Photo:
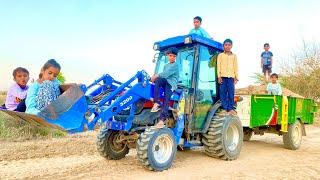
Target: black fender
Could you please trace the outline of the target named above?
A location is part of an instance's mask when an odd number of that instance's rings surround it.
[[[211,121],[213,117],[217,111],[221,106],[221,104],[220,100],[218,101],[211,107],[206,119],[204,126],[203,130],[202,128],[202,133],[206,133],[209,127]]]

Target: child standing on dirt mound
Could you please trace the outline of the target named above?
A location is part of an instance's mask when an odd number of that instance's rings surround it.
[[[235,85],[238,81],[238,66],[237,59],[236,55],[231,52],[231,47],[232,49],[233,44],[232,40],[228,39],[227,39],[223,42],[224,52],[219,54],[217,58],[217,67],[218,81],[220,85],[220,97],[222,105],[223,111],[220,113],[225,114],[227,114],[236,115],[236,111],[234,109],[234,101]]]
[[[152,76],[151,81],[155,83],[154,88],[154,103],[155,101],[153,108],[152,107],[151,112],[158,112],[160,109],[160,105],[161,107],[161,112],[159,121],[157,125],[155,125],[159,128],[165,127],[164,126],[164,121],[168,118],[168,114],[169,104],[172,93],[177,87],[179,76],[179,68],[177,63],[176,62],[176,57],[178,53],[178,49],[174,47],[170,47],[166,53],[168,57],[169,61],[169,63],[164,66],[163,72],[156,74]],[[160,88],[164,89],[164,94],[165,98],[163,103],[160,102]]]
[[[29,80],[29,74],[28,70],[22,67],[17,67],[19,68],[14,69],[13,74],[13,78],[15,82],[8,90],[5,104],[5,108],[8,110],[23,112],[25,111],[25,103],[24,103],[27,93],[28,88],[27,84]]]
[[[269,52],[270,47],[269,43],[265,43],[264,46],[264,50],[266,51],[262,52],[261,57],[261,65],[262,71],[264,75],[265,80],[267,81],[270,79],[268,79],[270,75],[271,72],[272,74],[272,67],[273,61],[272,63],[273,54],[270,50]]]
[[[27,95],[26,102],[27,110],[26,108],[26,113],[33,114],[37,114],[51,102],[55,100],[61,94],[59,89],[60,83],[57,79],[57,77],[60,72],[61,68],[60,64],[53,59],[49,59],[43,66],[39,75],[39,79],[34,82],[29,88]]]

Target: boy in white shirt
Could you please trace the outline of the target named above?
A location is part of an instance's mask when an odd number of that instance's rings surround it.
[[[271,82],[268,83],[267,88],[268,94],[275,95],[282,95],[282,89],[280,83],[277,82],[278,78],[278,75],[276,73],[272,73],[274,74],[271,74],[270,78]]]

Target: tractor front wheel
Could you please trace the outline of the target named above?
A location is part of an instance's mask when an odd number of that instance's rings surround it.
[[[100,154],[102,156],[108,159],[118,160],[123,158],[129,153],[129,149],[127,145],[123,142],[119,142],[119,139],[121,135],[120,131],[113,130],[109,130],[104,128],[103,130],[102,128],[97,136],[97,141],[96,143],[98,151]]]
[[[286,149],[297,150],[300,146],[301,144],[303,131],[302,130],[302,126],[301,122],[297,120],[295,123],[291,124],[289,124],[288,131],[288,132],[283,134],[283,140],[284,146]]]
[[[165,128],[159,129],[151,128],[147,128],[140,136],[137,142],[136,149],[137,147],[137,155],[139,160],[147,169],[155,171],[162,171],[170,168],[171,167],[177,151],[177,145],[172,130]]]

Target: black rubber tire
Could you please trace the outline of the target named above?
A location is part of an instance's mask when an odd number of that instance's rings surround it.
[[[221,159],[230,161],[233,160],[237,159],[240,154],[242,148],[243,142],[243,128],[241,123],[238,117],[236,116],[232,116],[229,115],[225,116],[214,116],[212,119],[208,130],[207,133],[203,134],[202,141],[204,148],[205,152],[208,156]],[[229,128],[231,126],[237,129],[238,135],[238,141],[234,149],[229,149],[227,146],[228,141],[227,138],[227,132]]]
[[[283,134],[283,140],[284,146],[286,149],[295,150],[299,149],[300,145],[301,145],[303,130],[302,131],[302,126],[301,122],[297,120],[295,123],[291,124],[288,125],[288,132]],[[295,130],[301,131],[299,136],[295,141],[294,137],[295,139],[294,134],[293,136]],[[295,129],[296,128],[298,129]]]
[[[250,141],[251,137],[252,137],[253,133],[252,129],[248,128],[244,128],[243,131],[244,136],[243,137],[243,141]]]
[[[147,128],[140,136],[137,142],[136,148],[137,150],[137,155],[139,160],[143,165],[146,168],[153,171],[162,171],[170,168],[171,167],[176,155],[177,150],[177,146],[173,132],[170,129],[166,128],[157,129],[153,128]],[[166,161],[161,163],[156,160],[154,153],[153,146],[158,137],[162,135],[167,135],[168,138],[169,136],[172,143],[171,151],[170,157]]]
[[[129,149],[126,144],[120,144],[115,145],[114,143],[114,139],[119,133],[119,131],[111,130],[109,130],[104,128],[102,129],[101,129],[97,136],[97,140],[96,143],[99,154],[107,159],[118,160],[123,158],[129,153]]]

